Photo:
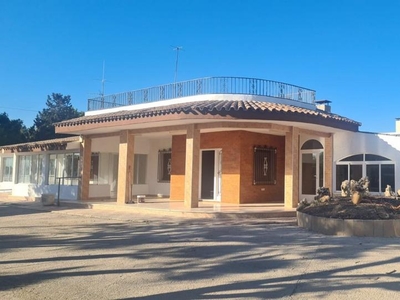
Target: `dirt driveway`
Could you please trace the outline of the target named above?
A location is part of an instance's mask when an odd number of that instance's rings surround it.
[[[115,213],[77,209],[69,209],[56,212],[47,212],[0,202],[0,299],[210,299],[275,299],[279,298],[304,299],[396,299],[400,290],[400,244],[398,239],[368,238],[328,237],[312,233],[284,223],[271,224],[261,220],[249,222],[243,221],[196,220]]]

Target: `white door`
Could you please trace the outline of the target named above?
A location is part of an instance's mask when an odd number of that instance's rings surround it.
[[[318,188],[324,186],[324,180],[323,176],[324,172],[324,164],[323,151],[319,150],[310,150],[308,151],[302,151],[301,156],[301,180],[300,189],[301,199],[306,198],[308,201],[313,200]]]

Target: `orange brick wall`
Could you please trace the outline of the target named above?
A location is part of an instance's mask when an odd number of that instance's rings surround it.
[[[200,149],[222,149],[222,197],[221,202],[226,203],[242,203],[283,202],[284,186],[284,137],[254,133],[243,131],[228,131],[224,132],[206,133],[201,134]],[[253,145],[265,145],[277,148],[277,185],[255,186],[252,184],[253,174]],[[171,177],[170,200],[184,200],[184,195],[185,153],[186,147],[186,135],[180,135],[172,137],[172,162]]]
[[[285,136],[278,136],[242,131],[240,136],[241,144],[241,195],[240,193],[241,203],[257,203],[276,202],[283,203],[284,199],[284,179],[285,157]],[[265,146],[277,148],[276,177],[276,184],[272,185],[253,185],[253,147],[256,145]]]
[[[240,152],[240,131],[231,131],[227,132],[205,133],[201,134],[201,140],[200,145],[201,149],[213,149],[217,148],[222,149],[222,164],[221,201],[225,203],[239,203],[240,199],[240,161],[241,157]]]

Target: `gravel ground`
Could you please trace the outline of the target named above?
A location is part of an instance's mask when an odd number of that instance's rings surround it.
[[[400,296],[400,247],[398,239],[329,237],[311,233],[285,222],[274,222],[270,220],[236,221],[224,221],[212,219],[198,220],[80,209],[68,209],[56,211],[37,210],[30,207],[0,202],[0,299],[231,299],[276,299],[281,298],[304,299],[394,299]]]

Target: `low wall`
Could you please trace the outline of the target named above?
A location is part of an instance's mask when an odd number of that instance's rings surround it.
[[[374,237],[400,237],[400,219],[380,220],[371,220],[349,219],[339,219],[319,217],[309,215],[301,212],[297,212],[298,226],[314,232],[321,233],[327,235]]]
[[[58,194],[58,185],[47,185],[25,184],[14,184],[12,188],[12,196],[25,197],[30,200],[34,200],[39,197],[43,194]],[[78,190],[77,185],[60,185],[60,199],[67,200],[77,200]]]
[[[89,187],[89,197],[92,198],[109,198],[110,196],[110,185],[108,184],[90,184]]]

